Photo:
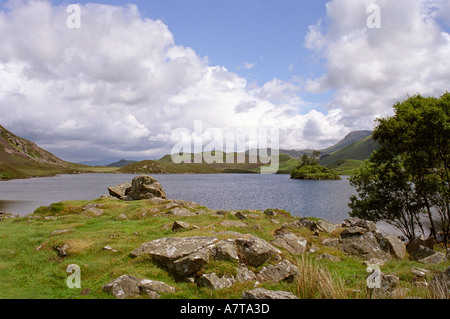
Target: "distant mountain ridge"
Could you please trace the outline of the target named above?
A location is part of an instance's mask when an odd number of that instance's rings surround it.
[[[121,160],[104,166],[109,167],[122,167],[126,166],[130,164],[136,163],[138,161],[122,159]]]

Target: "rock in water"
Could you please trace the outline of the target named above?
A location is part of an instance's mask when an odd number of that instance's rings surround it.
[[[128,189],[126,194],[135,200],[139,200],[157,198],[161,198],[166,199],[167,197],[162,187],[158,181],[152,177],[148,175],[143,175],[136,177],[132,180],[131,187]]]

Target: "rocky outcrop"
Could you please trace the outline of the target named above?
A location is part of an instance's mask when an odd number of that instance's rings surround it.
[[[242,295],[241,299],[298,299],[295,295],[289,292],[283,291],[272,291],[261,288],[256,288],[256,289],[249,291],[245,291]]]
[[[434,246],[434,240],[431,238],[427,239],[422,235],[420,236],[415,238],[408,244],[406,248],[409,254],[410,258],[410,260],[420,260],[431,256],[435,254],[435,251],[433,250]]]
[[[158,181],[152,177],[148,175],[143,175],[136,177],[132,180],[131,187],[127,190],[126,194],[135,200],[139,200],[157,198],[163,198],[163,199],[167,198],[166,194],[162,187]]]
[[[355,218],[351,218],[344,221],[342,225],[344,229],[341,234],[341,250],[350,255],[357,256],[367,260],[372,258],[376,258],[384,260],[389,260],[393,258],[390,255],[388,243],[381,233],[378,232],[374,223],[368,221]]]
[[[158,181],[152,177],[148,175],[142,175],[134,178],[131,183],[122,183],[117,185],[113,187],[108,187],[109,194],[122,200],[139,200],[159,198],[163,199],[167,198],[166,194],[162,187]]]

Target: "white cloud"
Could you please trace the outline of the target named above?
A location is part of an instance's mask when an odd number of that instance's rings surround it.
[[[199,57],[193,49],[177,45],[167,26],[161,22],[142,17],[137,7],[133,5],[122,7],[94,4],[86,4],[81,7],[81,29],[69,29],[66,25],[67,14],[65,6],[52,6],[49,1],[9,1],[7,11],[0,11],[0,99],[1,123],[17,134],[29,138],[67,160],[77,161],[104,158],[113,156],[131,158],[157,157],[171,151],[170,136],[174,129],[184,127],[192,130],[194,120],[203,120],[205,128],[246,127],[278,127],[281,131],[281,146],[285,148],[326,147],[331,140],[336,141],[349,131],[340,121],[343,115],[338,108],[326,114],[314,111],[301,115],[298,109],[307,102],[298,97],[299,83],[295,80],[288,82],[275,79],[260,87],[249,86],[246,80],[220,66],[210,66],[206,58]],[[314,127],[314,133],[305,131],[305,127]],[[253,65],[249,64],[243,65],[250,69]]]
[[[420,0],[416,1],[404,0],[391,1],[387,0],[370,1],[362,0],[353,1],[333,0],[327,4],[327,17],[311,27],[305,40],[305,46],[317,54],[321,55],[325,61],[326,73],[321,78],[307,80],[304,87],[310,92],[321,92],[335,89],[335,95],[329,105],[330,108],[337,107],[343,110],[342,124],[371,128],[374,117],[390,114],[394,103],[417,93],[424,95],[440,96],[449,88],[450,79],[450,37],[435,19],[448,9],[448,1],[438,1]],[[381,29],[369,29],[366,23],[368,15],[365,8],[371,3],[377,3],[381,9]]]

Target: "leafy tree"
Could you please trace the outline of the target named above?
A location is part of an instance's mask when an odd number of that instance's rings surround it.
[[[446,93],[439,98],[427,98],[417,95],[394,105],[395,116],[379,119],[372,137],[379,143],[380,147],[372,156],[369,163],[363,168],[351,179],[351,183],[358,188],[360,199],[352,196],[350,205],[353,215],[362,217],[372,215],[362,210],[365,200],[369,204],[375,196],[372,188],[368,188],[372,180],[382,179],[384,183],[378,183],[376,187],[382,190],[392,190],[392,196],[398,196],[399,187],[410,196],[403,200],[400,212],[408,216],[390,215],[381,209],[386,214],[378,215],[378,218],[395,222],[406,217],[423,231],[419,216],[424,214],[429,222],[432,235],[436,235],[436,225],[441,228],[447,242],[450,230],[449,188],[450,182],[449,174],[450,170],[450,93]],[[408,225],[407,232],[403,223],[400,229],[414,238],[414,233],[410,233],[414,228]],[[387,169],[383,173],[396,181],[387,180],[386,176],[380,177],[381,169]],[[434,218],[436,214],[440,217],[438,223]]]

